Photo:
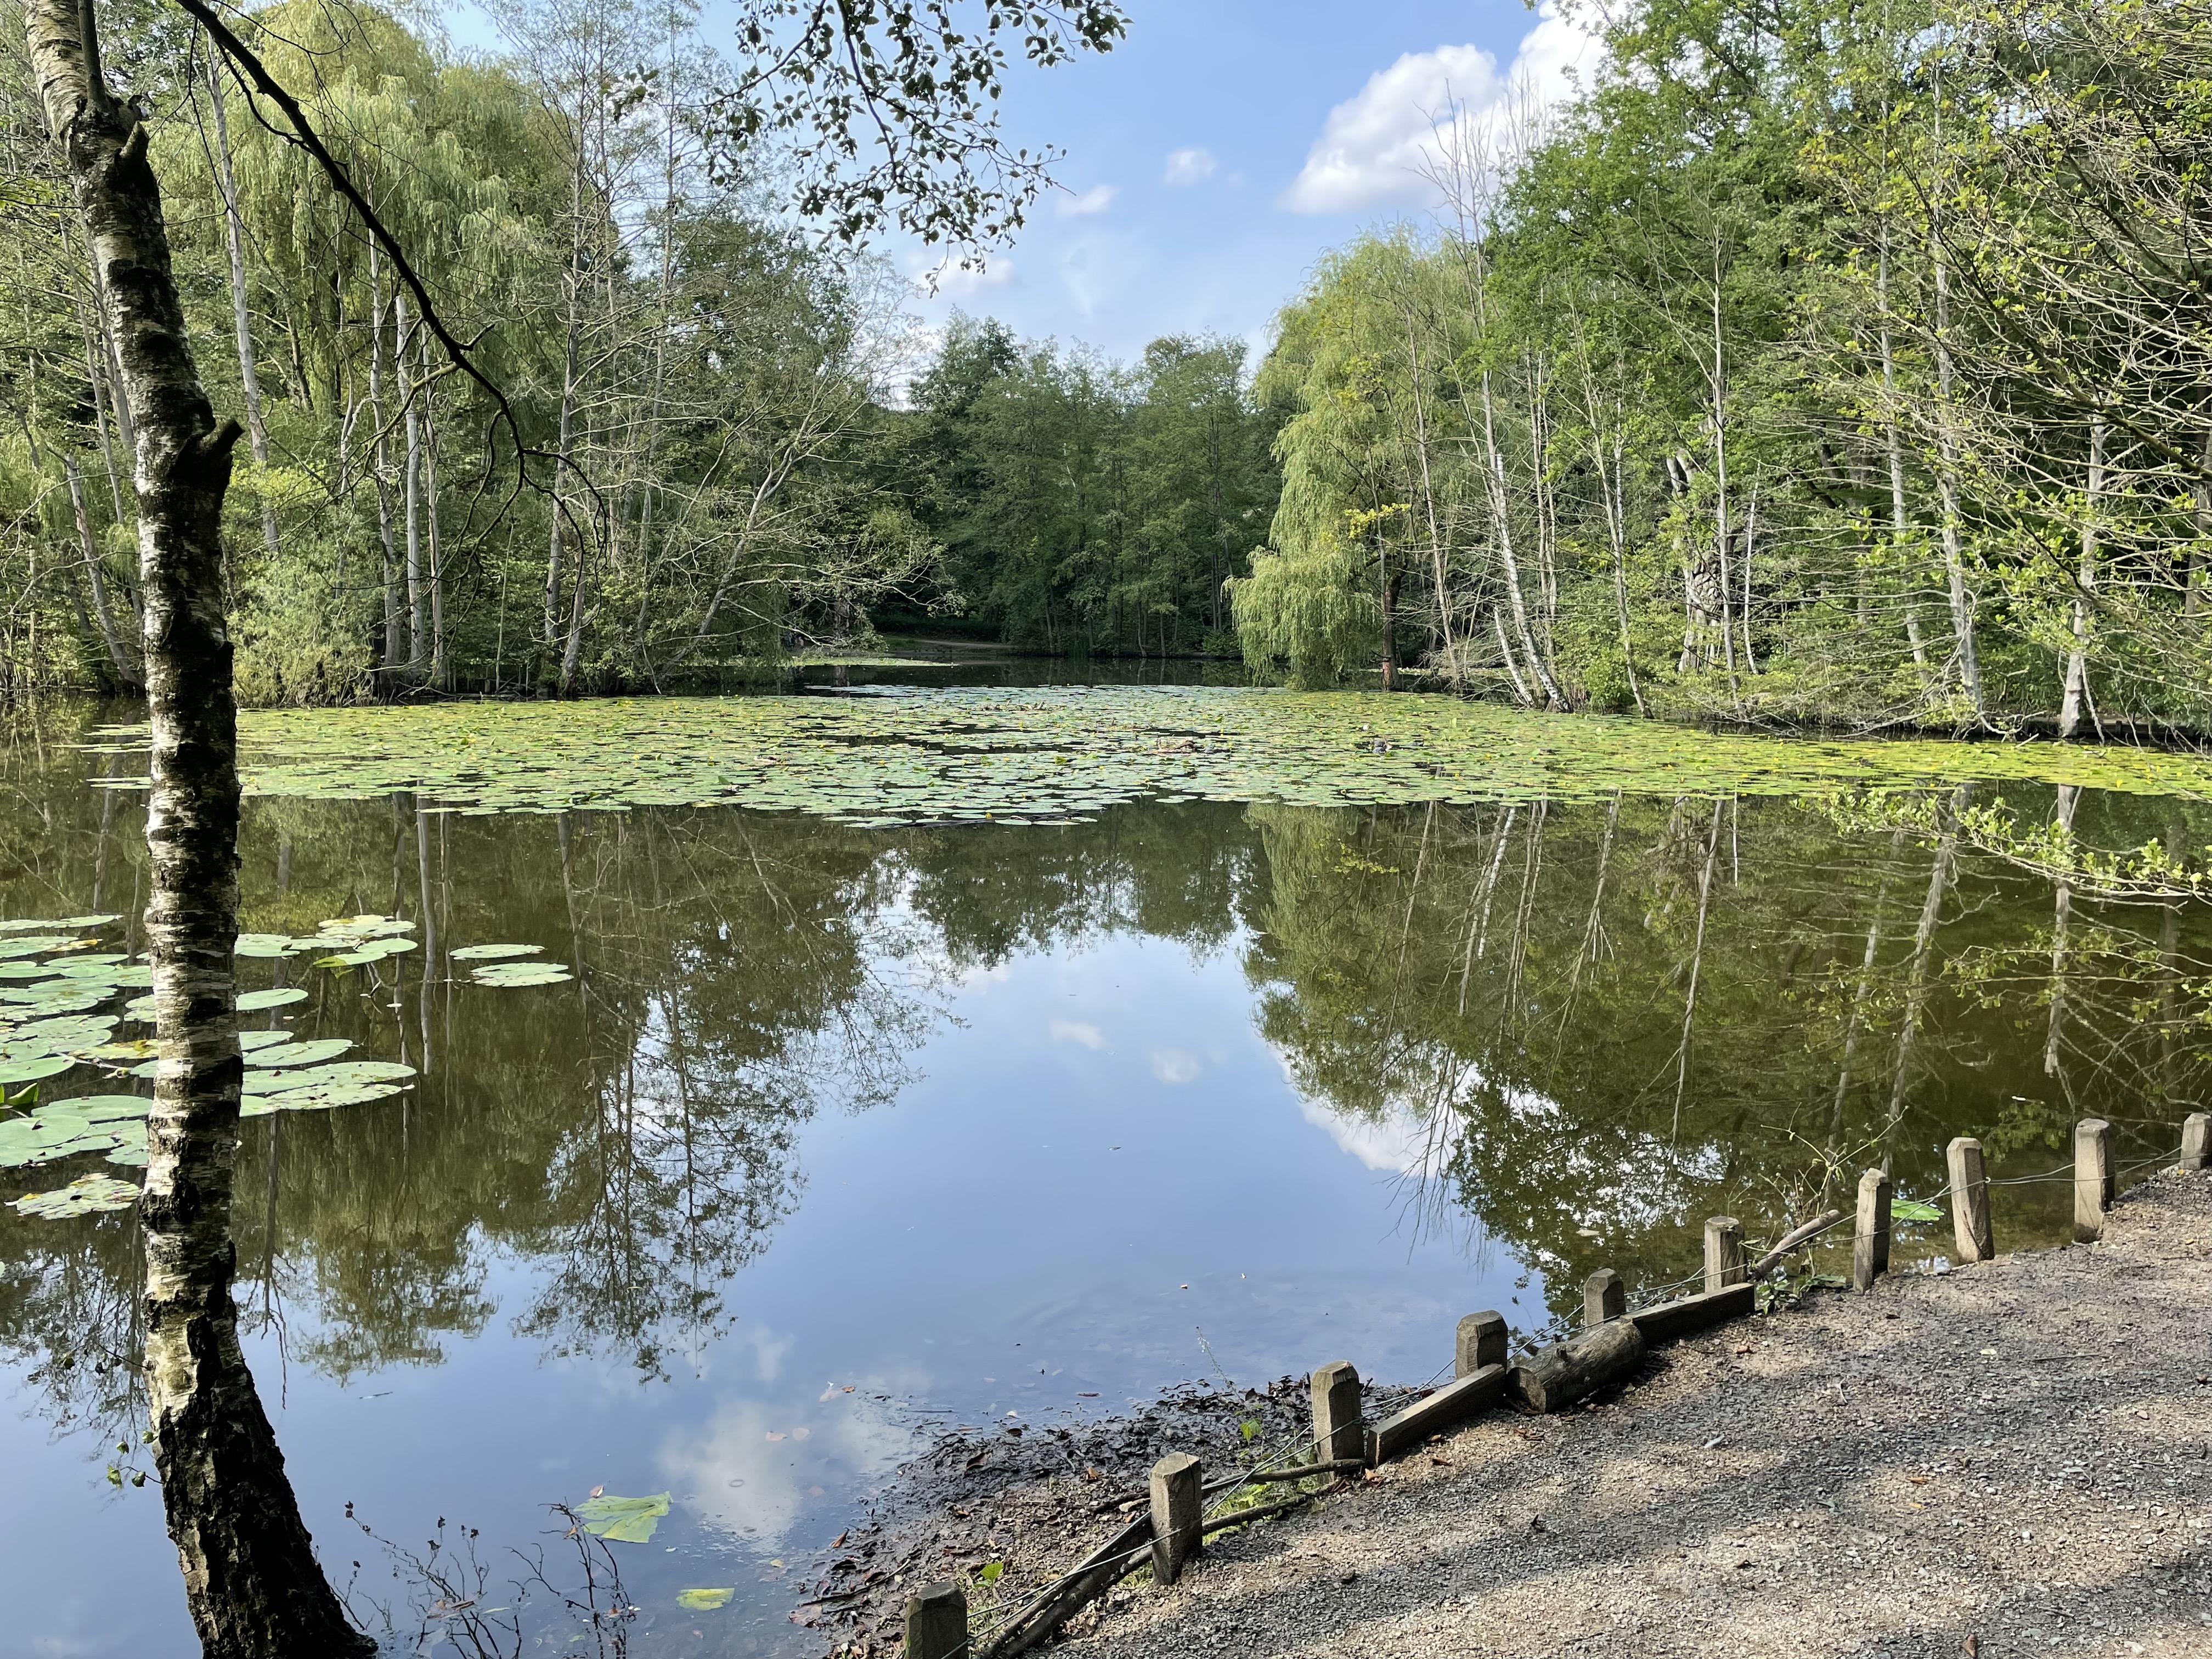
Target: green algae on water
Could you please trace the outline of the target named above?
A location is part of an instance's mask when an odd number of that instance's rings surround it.
[[[1780,738],[1586,714],[1540,715],[1438,696],[1206,688],[960,688],[827,696],[623,698],[583,702],[261,711],[242,718],[250,794],[348,800],[408,792],[462,815],[712,805],[793,811],[872,825],[1074,818],[1135,799],[1199,799],[1327,807],[1601,799],[1613,794],[1801,796],[1869,786],[2039,781],[2148,795],[2212,798],[2212,765],[2189,756],[2141,750],[1930,740]]]

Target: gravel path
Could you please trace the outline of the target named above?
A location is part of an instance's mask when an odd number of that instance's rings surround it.
[[[1072,1625],[1063,1659],[1221,1659],[1233,1656],[2006,1656],[2085,1651],[2207,1659],[2212,1642],[2212,1176],[2165,1174],[2122,1198],[2100,1245],[2020,1254],[1949,1275],[1886,1279],[1870,1296],[1823,1291],[1794,1309],[1657,1351],[1638,1382],[1612,1399],[1555,1419],[1493,1415],[1297,1516],[1224,1535],[1172,1590],[1130,1585]]]

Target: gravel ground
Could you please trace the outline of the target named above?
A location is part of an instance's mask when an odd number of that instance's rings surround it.
[[[1972,1270],[1885,1279],[1870,1296],[1820,1291],[1794,1308],[1660,1350],[1626,1391],[1560,1418],[1492,1415],[1294,1516],[1224,1535],[1172,1590],[1132,1583],[1075,1622],[1063,1659],[1224,1659],[1224,1656],[1614,1656],[2014,1655],[2065,1651],[2212,1656],[2212,1176],[2166,1174],[2124,1196],[2100,1245],[2014,1255]]]

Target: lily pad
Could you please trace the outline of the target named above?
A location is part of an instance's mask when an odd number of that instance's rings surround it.
[[[484,944],[456,949],[450,953],[452,959],[457,961],[494,961],[538,954],[545,948],[542,945],[514,944]]]
[[[240,957],[267,959],[280,958],[292,954],[302,947],[289,935],[258,933],[240,933],[235,942],[234,953]]]
[[[242,1030],[238,1034],[241,1050],[247,1052],[267,1047],[290,1042],[295,1040],[295,1033],[284,1030]]]
[[[27,1194],[10,1206],[22,1214],[49,1218],[62,1218],[128,1208],[138,1200],[139,1188],[109,1176],[86,1176],[58,1190]]]
[[[645,1543],[653,1535],[659,1520],[670,1513],[671,1494],[665,1492],[651,1497],[627,1498],[603,1495],[592,1497],[577,1506],[574,1513],[587,1532],[600,1537],[620,1541]]]
[[[271,1045],[261,1045],[244,1054],[245,1064],[251,1068],[272,1068],[316,1066],[337,1057],[353,1046],[349,1039],[327,1038]]]
[[[1931,1223],[1941,1221],[1943,1212],[1938,1206],[1924,1201],[1903,1198],[1893,1199],[1891,1214],[1893,1222]]]
[[[678,1605],[689,1610],[707,1611],[718,1609],[728,1604],[735,1594],[734,1588],[696,1588],[682,1590],[677,1597]]]
[[[473,983],[498,988],[522,988],[550,985],[568,981],[573,978],[565,964],[527,963],[490,965],[475,969],[471,976]]]
[[[396,1082],[359,1081],[332,1083],[289,1090],[257,1097],[267,1103],[270,1110],[319,1110],[370,1103],[403,1093],[407,1085]]]
[[[0,1085],[12,1086],[50,1078],[71,1069],[77,1062],[65,1054],[45,1054],[0,1060]]]
[[[93,1123],[119,1122],[149,1116],[154,1103],[150,1097],[123,1095],[103,1095],[58,1101],[40,1109],[38,1115],[63,1111],[73,1113]]]
[[[237,1009],[242,1012],[261,1011],[295,1004],[307,1000],[307,992],[298,987],[256,990],[241,994],[237,1000]]]

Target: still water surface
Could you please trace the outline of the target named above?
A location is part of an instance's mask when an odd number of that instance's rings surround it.
[[[361,912],[411,919],[426,949],[343,975],[293,963],[244,962],[245,984],[302,983],[310,1000],[254,1018],[420,1068],[414,1090],[379,1103],[246,1122],[237,1223],[251,1357],[311,1530],[362,1610],[419,1593],[378,1540],[420,1552],[441,1521],[472,1528],[495,1564],[545,1539],[550,1502],[670,1492],[672,1511],[647,1545],[620,1545],[635,1655],[809,1653],[821,1643],[788,1621],[813,1561],[902,1459],[945,1428],[1111,1410],[1187,1377],[1255,1382],[1343,1356],[1380,1379],[1419,1382],[1447,1364],[1456,1316],[1497,1305],[1531,1334],[1576,1306],[1583,1276],[1612,1265],[1648,1294],[1696,1269],[1703,1218],[1733,1212],[1756,1240],[1848,1195],[1859,1168],[1889,1158],[1903,1193],[1934,1194],[1951,1134],[1981,1134],[2000,1176],[2051,1170],[2077,1116],[2111,1117],[2124,1164],[2161,1153],[2206,1079],[2207,926],[2196,911],[2099,904],[1949,842],[1845,831],[1804,801],[1625,795],[1606,802],[1352,810],[1140,801],[1079,823],[878,830],[728,808],[455,817],[414,799],[249,802],[242,848],[246,927],[295,935]],[[128,1485],[140,1425],[129,1365],[137,1244],[129,1213],[49,1222],[0,1210],[0,1457],[10,1492],[0,1525],[1,1656],[193,1652],[156,1492]],[[144,884],[140,797],[87,785],[112,762],[77,750],[92,715],[64,709],[10,728],[0,762],[0,919],[115,910],[126,950]],[[2087,838],[2203,844],[2197,802],[2081,793],[2065,805]],[[446,953],[485,941],[532,944],[580,970],[571,983],[505,990],[469,983]],[[2060,1182],[1998,1189],[1999,1248],[2057,1243],[2069,1209]],[[525,1614],[531,1642],[565,1650],[577,1632],[551,1607]],[[83,1160],[4,1173],[16,1192],[103,1167]],[[692,1613],[675,1598],[690,1587],[734,1587],[728,1607]],[[1941,1253],[1937,1226],[1900,1248],[1901,1262]],[[2013,788],[2014,806],[2056,811],[2055,791]],[[88,1073],[44,1085],[53,1097],[106,1087]]]

